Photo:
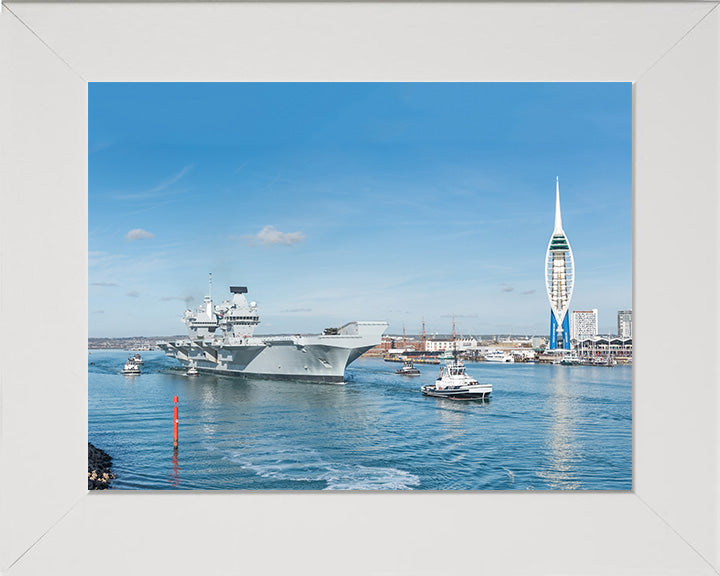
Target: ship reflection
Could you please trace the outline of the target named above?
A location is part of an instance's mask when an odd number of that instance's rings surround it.
[[[172,472],[169,480],[171,487],[178,487],[180,483],[180,472],[181,468],[178,461],[178,450],[174,448],[172,459]]]
[[[548,481],[550,489],[579,489],[581,485],[574,475],[574,464],[578,457],[578,447],[574,427],[575,422],[573,413],[574,403],[569,391],[570,387],[566,377],[567,371],[555,366],[555,373],[551,381],[551,395],[549,403],[552,421],[549,431],[548,446],[550,450],[549,469],[539,474]]]

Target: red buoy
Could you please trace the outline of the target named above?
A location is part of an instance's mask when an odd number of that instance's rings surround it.
[[[178,447],[178,424],[179,420],[178,415],[178,396],[174,396],[174,448],[177,449]]]

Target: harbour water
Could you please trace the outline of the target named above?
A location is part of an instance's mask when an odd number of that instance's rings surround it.
[[[232,378],[214,375],[187,377],[178,364],[160,352],[143,352],[142,376],[122,376],[120,372],[129,352],[116,350],[92,350],[89,359],[89,441],[113,456],[114,489],[324,490],[329,489],[380,490],[399,489],[432,490],[630,490],[632,486],[632,367],[600,367],[511,364],[467,363],[468,374],[494,387],[491,401],[457,401],[426,397],[419,392],[421,385],[434,382],[439,367],[421,364],[418,378],[395,375],[396,366],[376,359],[359,359],[348,368],[346,384],[318,384]],[[180,398],[179,451],[172,447],[172,408],[175,394]]]

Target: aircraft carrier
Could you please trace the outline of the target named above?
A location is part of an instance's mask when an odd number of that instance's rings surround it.
[[[388,324],[380,321],[354,321],[337,328],[329,328],[318,335],[254,336],[254,330],[260,322],[256,303],[246,301],[247,288],[243,286],[231,286],[231,298],[215,306],[210,292],[196,310],[186,310],[182,318],[188,329],[188,338],[168,342],[162,341],[157,344],[168,356],[178,359],[185,368],[195,367],[198,371],[230,375],[266,378],[331,382],[344,382],[345,368],[369,349],[379,344]]]

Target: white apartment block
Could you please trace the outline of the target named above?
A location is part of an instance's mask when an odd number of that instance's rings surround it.
[[[632,338],[632,310],[625,310],[623,311],[618,311],[618,315],[617,319],[618,325],[618,336],[625,338]]]
[[[581,311],[572,311],[570,318],[570,324],[571,338],[573,339],[580,340],[586,338],[590,338],[598,334],[598,309],[591,309],[593,310]]]

